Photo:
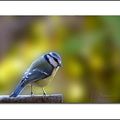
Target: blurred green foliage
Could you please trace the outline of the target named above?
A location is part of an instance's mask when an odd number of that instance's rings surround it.
[[[10,17],[0,17],[0,59],[0,94],[10,94],[15,87],[15,86],[21,78],[23,74],[32,61],[42,54],[49,51],[57,51],[62,57],[63,62],[63,66],[58,72],[54,80],[50,85],[46,87],[48,94],[55,93],[64,93],[64,102],[76,102],[74,103],[87,102],[91,103],[94,102],[120,102],[120,46],[120,16],[37,16],[29,16],[25,17],[15,16]],[[34,87],[34,94],[42,94],[41,88]],[[29,86],[25,88],[22,94],[30,94]]]

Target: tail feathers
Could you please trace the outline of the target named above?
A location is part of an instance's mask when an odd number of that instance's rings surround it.
[[[23,89],[24,87],[21,83],[19,84],[18,85],[14,91],[10,96],[11,97],[17,97],[21,92]]]

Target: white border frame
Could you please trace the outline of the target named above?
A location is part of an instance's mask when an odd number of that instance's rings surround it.
[[[0,1],[0,15],[120,15],[120,2],[118,1]]]
[[[24,119],[33,119],[41,119],[39,118],[44,119],[44,118],[49,119],[53,119],[60,118],[58,119],[66,118],[71,119],[80,118],[85,119],[83,118],[90,119],[98,119],[96,118],[103,119],[101,118],[107,119],[105,118],[112,119],[116,119],[120,118],[120,105],[118,104],[67,104],[55,104],[57,105],[49,104],[26,104],[12,104],[8,105],[4,104],[0,104],[0,118],[5,119],[3,118],[10,119],[17,119],[15,118]],[[55,1],[26,1],[0,1],[0,15],[120,15],[120,2],[118,1],[80,1],[82,2],[76,1]]]
[[[6,105],[2,105],[4,104],[0,105],[0,118],[3,119],[14,119],[18,118],[19,119],[81,119],[98,119],[96,118],[103,119],[119,119],[120,117],[120,105],[114,104],[109,105],[109,104],[104,105],[102,104],[58,104],[38,104],[20,104],[12,105],[14,104]]]

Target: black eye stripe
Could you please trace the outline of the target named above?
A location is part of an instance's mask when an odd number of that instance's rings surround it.
[[[51,57],[59,64],[58,60],[54,57],[52,56],[53,55],[47,54]]]
[[[49,64],[53,67],[54,67],[50,62],[47,56],[49,54],[45,55],[44,56],[44,57]]]

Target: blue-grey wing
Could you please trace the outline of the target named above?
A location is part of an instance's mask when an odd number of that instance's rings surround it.
[[[44,71],[41,70],[37,68],[35,69],[34,69],[31,71],[30,71],[24,75],[22,81],[21,81],[23,86],[29,83],[39,80],[41,80],[48,77],[50,75]]]

